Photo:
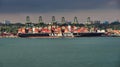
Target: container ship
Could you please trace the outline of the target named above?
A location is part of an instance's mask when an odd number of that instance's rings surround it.
[[[18,37],[45,37],[49,38],[53,37],[51,38],[60,37],[95,37],[102,36],[106,33],[105,32],[103,29],[102,31],[97,29],[98,28],[93,27],[89,28],[86,26],[78,26],[77,24],[78,22],[77,17],[74,17],[74,24],[72,25],[66,24],[65,18],[63,17],[62,16],[61,24],[58,24],[56,20],[55,21],[55,16],[52,16],[52,20],[51,24],[47,24],[44,26],[44,22],[42,20],[42,16],[39,17],[39,23],[43,25],[43,26],[34,26],[34,24],[30,22],[30,18],[28,15],[26,18],[27,24],[26,22],[26,27],[22,28],[19,28],[18,31]],[[89,16],[87,19],[88,21],[86,22],[90,22],[91,21]],[[74,25],[75,24],[77,25]]]
[[[24,37],[33,38],[53,38],[66,37],[101,37],[105,35],[105,33],[69,33],[69,35],[67,34],[66,33],[61,36],[55,36],[57,35],[53,36],[51,34],[47,33],[33,33],[35,34],[31,33],[19,33],[18,35],[19,37],[23,37],[26,38]]]
[[[30,38],[34,37],[37,38],[35,37],[41,38],[39,37],[44,38],[52,38],[67,37],[99,37],[105,35],[105,32],[103,31],[95,31],[97,32],[93,31],[88,31],[88,28],[82,27],[77,28],[74,26],[75,27],[67,26],[61,26],[63,27],[56,26],[58,27],[52,26],[54,27],[50,27],[36,28],[28,28],[30,29],[26,28],[28,29],[24,28],[20,28],[18,31],[18,37],[32,37]]]

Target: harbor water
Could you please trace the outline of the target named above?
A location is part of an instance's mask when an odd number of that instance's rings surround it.
[[[118,37],[83,37],[79,38],[0,38],[0,67],[120,67],[120,38]]]

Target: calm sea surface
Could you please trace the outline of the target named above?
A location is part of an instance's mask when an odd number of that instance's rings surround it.
[[[83,37],[81,38],[56,38],[58,39],[52,38],[48,39],[46,38],[42,39],[38,38],[34,39],[36,38],[28,39],[30,38],[4,38],[0,39],[0,67],[120,67],[120,38],[110,37],[94,37],[86,38],[88,37]]]

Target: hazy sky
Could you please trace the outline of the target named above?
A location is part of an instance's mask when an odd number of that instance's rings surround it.
[[[0,19],[1,23],[4,19],[12,20],[10,21],[17,22],[25,22],[25,18],[28,14],[31,18],[31,21],[36,22],[37,22],[38,18],[38,16],[43,16],[43,18],[46,22],[51,21],[51,16],[56,16],[56,18],[59,22],[60,21],[62,16],[65,16],[67,20],[72,21],[73,21],[73,17],[76,16],[77,16],[80,22],[81,22],[85,21],[86,17],[90,16],[93,20],[99,20],[97,19],[104,21],[104,20],[113,21],[117,19],[119,19],[120,21],[120,0],[0,0]]]

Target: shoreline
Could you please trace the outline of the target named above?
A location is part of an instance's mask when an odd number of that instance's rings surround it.
[[[0,36],[0,38],[49,38],[47,39],[52,38],[85,38],[83,37],[71,37],[73,36],[69,37],[65,37],[59,36],[55,36],[43,37],[24,37],[12,36]],[[120,37],[120,36],[94,36],[97,37]],[[93,37],[91,36],[92,37],[87,37],[89,38]]]

